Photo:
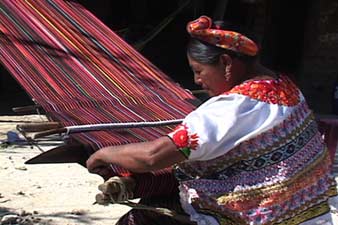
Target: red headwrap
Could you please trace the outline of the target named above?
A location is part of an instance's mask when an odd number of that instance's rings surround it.
[[[258,50],[256,43],[247,37],[239,33],[232,31],[217,29],[211,29],[212,22],[211,18],[206,16],[202,16],[195,20],[188,23],[187,26],[187,30],[190,35],[195,38],[201,40],[219,47],[227,49],[247,55],[251,56],[255,56],[257,54]]]

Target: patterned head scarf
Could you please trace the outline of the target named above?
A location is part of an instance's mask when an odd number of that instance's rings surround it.
[[[208,43],[222,48],[231,50],[235,52],[238,52],[242,54],[250,56],[254,56],[257,54],[258,50],[256,43],[247,37],[237,32],[225,30],[217,29],[211,29],[212,23],[212,19],[206,16],[202,16],[195,20],[188,23],[187,28],[188,33],[194,38],[204,41]]]

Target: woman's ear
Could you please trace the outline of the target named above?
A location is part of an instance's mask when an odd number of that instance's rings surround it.
[[[227,81],[230,79],[231,73],[232,63],[232,59],[229,55],[225,54],[222,54],[220,57],[220,62],[223,66],[224,70],[224,75]]]
[[[232,60],[230,56],[227,54],[222,54],[220,57],[221,63],[225,66],[228,64],[232,64]]]

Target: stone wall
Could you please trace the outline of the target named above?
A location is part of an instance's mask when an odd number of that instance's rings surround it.
[[[309,8],[307,22],[306,20],[304,47],[301,69],[299,79],[301,87],[311,107],[312,107],[316,113],[332,114],[333,90],[334,84],[338,77],[338,0],[312,0]]]

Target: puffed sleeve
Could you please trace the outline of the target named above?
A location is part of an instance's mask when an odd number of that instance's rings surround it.
[[[182,123],[175,128],[173,132],[169,133],[168,135],[176,145],[178,150],[182,152],[189,161],[200,160],[207,160],[212,159],[224,154],[236,146],[243,141],[248,139],[272,127],[283,120],[288,111],[287,107],[275,104],[271,104],[253,99],[243,95],[234,94],[218,96],[211,99],[192,112],[184,119]]]

